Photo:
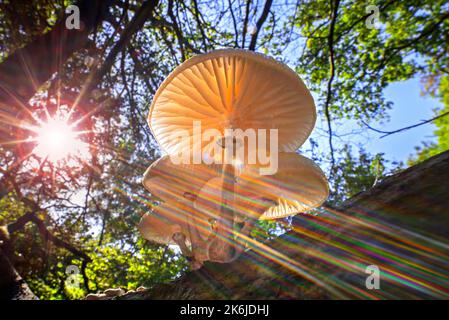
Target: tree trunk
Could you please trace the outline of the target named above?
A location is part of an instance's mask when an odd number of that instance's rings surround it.
[[[0,248],[0,300],[34,300],[38,299],[30,289],[23,279],[19,275],[11,264],[9,260]]]
[[[157,285],[145,291],[126,294],[119,299],[336,299],[340,298],[363,299],[394,299],[449,298],[449,212],[449,155],[448,151],[386,179],[368,191],[356,195],[338,208],[325,207],[318,215],[303,214],[294,218],[292,230],[278,238],[265,244],[252,244],[252,248],[231,264],[208,263],[200,270],[188,273],[172,283]],[[366,268],[373,265],[380,270],[379,290],[375,285],[372,274],[376,270],[368,272]]]

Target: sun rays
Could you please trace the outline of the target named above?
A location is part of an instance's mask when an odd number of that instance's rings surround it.
[[[37,145],[33,151],[37,155],[42,158],[48,158],[49,161],[56,162],[62,159],[75,154],[84,159],[88,158],[88,148],[86,144],[79,139],[80,133],[75,131],[71,125],[64,119],[53,118],[42,124],[40,127],[36,128],[37,133],[36,140]]]
[[[381,299],[418,298],[449,298],[449,256],[447,252],[447,244],[419,234],[414,230],[380,219],[374,219],[370,213],[359,210],[355,212],[327,207],[321,207],[318,215],[303,214],[298,216],[290,231],[277,240],[270,242],[262,242],[247,236],[235,233],[233,239],[224,239],[246,247],[250,250],[240,258],[263,270],[284,276],[275,277],[271,284],[273,290],[280,286],[294,289],[305,285],[302,279],[330,293],[335,298]],[[373,264],[378,265],[381,271],[382,290],[369,290],[365,287],[366,267]],[[131,198],[147,206],[144,192]],[[173,213],[178,221],[186,214]],[[290,282],[284,279],[292,277]]]

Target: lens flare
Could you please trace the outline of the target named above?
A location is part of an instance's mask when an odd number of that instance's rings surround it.
[[[42,158],[46,158],[50,161],[55,162],[59,161],[72,155],[77,155],[83,158],[87,155],[88,151],[87,145],[79,139],[79,133],[74,131],[72,127],[65,120],[54,118],[56,119],[50,119],[46,122],[41,124],[36,130],[37,135],[36,139],[37,145],[34,150],[34,154]]]

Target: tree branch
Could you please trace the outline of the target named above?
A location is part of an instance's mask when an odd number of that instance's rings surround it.
[[[251,0],[247,0],[245,8],[245,16],[243,24],[242,42],[242,49],[246,48],[245,47],[246,34],[247,32],[248,27],[249,15]]]
[[[436,23],[426,26],[419,35],[414,38],[403,40],[401,44],[396,46],[392,46],[385,49],[381,62],[377,67],[375,71],[379,72],[395,54],[399,53],[401,50],[406,49],[422,39],[427,36],[438,30],[438,28],[445,20],[449,18],[449,11],[440,16]]]
[[[177,38],[183,61],[186,60],[186,56],[183,44],[185,42],[184,38],[180,29],[173,11],[173,0],[169,0],[168,5],[168,14],[172,22],[172,26],[175,32]]]
[[[237,21],[235,18],[234,9],[232,8],[232,4],[231,0],[228,0],[229,10],[231,14],[232,24],[234,28],[234,37],[235,41],[234,48],[238,48],[239,46],[239,33],[237,27]]]
[[[424,120],[416,124],[401,128],[396,130],[390,131],[385,131],[374,128],[367,124],[366,122],[362,121],[362,122],[366,127],[375,132],[383,134],[380,138],[383,138],[393,134],[401,132],[418,127],[425,124],[430,123],[436,120],[444,117],[449,115],[449,111],[448,111],[430,119]]]
[[[23,279],[22,279],[13,266],[7,256],[3,253],[0,247],[0,300],[36,300],[38,299],[30,289]]]
[[[85,271],[88,263],[93,260],[86,254],[65,241],[58,238],[51,232],[47,228],[43,220],[37,217],[35,213],[37,211],[33,211],[27,213],[19,218],[14,222],[7,225],[6,228],[10,235],[24,228],[27,223],[32,222],[37,226],[40,234],[43,241],[51,241],[55,246],[63,248],[82,259],[81,272],[84,282],[84,284],[88,292],[91,292],[89,285],[89,280]],[[0,288],[7,287],[11,287],[18,291],[25,290],[29,291],[29,290],[24,281],[20,277],[11,265],[3,265],[6,263],[10,264],[9,259],[6,257],[12,253],[12,244],[10,240],[0,246],[0,260],[5,260],[0,262],[0,269],[5,269],[10,273],[0,276]],[[2,249],[4,249],[7,248],[7,252],[3,253]],[[2,293],[9,290],[1,289]],[[26,294],[30,295],[31,291]],[[12,295],[9,292],[8,295]]]
[[[68,59],[74,52],[84,47],[88,41],[88,36],[90,32],[99,26],[106,15],[111,0],[105,1],[93,0],[81,0],[76,3],[80,10],[80,17],[83,27],[81,30],[73,29],[67,29],[65,25],[67,17],[66,13],[51,31],[35,38],[31,43],[9,55],[0,65],[0,108],[7,110],[19,107],[19,109],[26,106],[27,102],[35,93],[37,89],[51,77],[54,73],[58,71],[62,63]]]
[[[117,42],[111,50],[100,68],[90,74],[86,82],[74,104],[74,108],[83,101],[98,84],[104,76],[111,68],[117,56],[126,46],[131,39],[132,35],[142,28],[145,22],[149,17],[158,3],[158,0],[149,0],[144,2],[129,24],[127,26]],[[89,115],[98,110],[95,110],[87,115]]]
[[[93,260],[86,254],[65,241],[56,237],[53,233],[48,230],[43,220],[42,220],[36,216],[37,212],[43,211],[37,203],[23,195],[19,187],[15,181],[10,181],[17,195],[23,203],[30,207],[31,211],[22,216],[15,221],[7,225],[6,229],[9,234],[12,234],[24,228],[27,223],[32,222],[36,225],[43,240],[52,242],[55,246],[60,247],[83,259],[81,269],[82,274],[87,291],[90,292],[89,284],[89,280],[85,272],[85,269],[88,263]],[[6,254],[12,254],[12,243],[10,239],[1,245],[3,246],[0,249],[6,249]]]
[[[206,40],[207,40],[206,34],[205,34],[204,30],[201,25],[201,21],[200,17],[201,13],[200,13],[198,5],[197,0],[193,0],[194,12],[195,13],[193,13],[202,37],[202,40],[204,51],[207,51],[208,48]]]
[[[329,61],[330,67],[329,72],[330,76],[327,85],[327,94],[325,104],[324,106],[325,114],[328,126],[329,142],[330,151],[331,155],[331,175],[333,175],[335,168],[335,160],[333,144],[332,138],[333,132],[331,123],[330,106],[332,95],[332,83],[334,79],[335,75],[335,68],[334,45],[334,34],[340,0],[336,0],[335,4],[331,1],[331,22],[329,28],[328,42],[329,50]]]
[[[256,23],[256,30],[254,34],[252,35],[249,47],[249,51],[250,50],[254,51],[259,33],[264,23],[265,22],[271,7],[273,1],[271,0],[267,0],[265,3],[263,11],[261,15]]]

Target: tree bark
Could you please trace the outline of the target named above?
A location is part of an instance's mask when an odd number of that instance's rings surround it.
[[[9,260],[0,248],[0,300],[36,300],[38,299],[30,289],[23,279],[19,275],[11,264]]]
[[[237,260],[230,264],[206,263],[202,269],[187,273],[172,283],[157,285],[145,291],[125,294],[117,299],[341,299],[390,299],[449,298],[449,193],[449,155],[448,151],[386,179],[370,190],[357,195],[336,208],[327,206],[317,215],[303,214],[295,217],[291,231],[266,244],[252,244],[253,249],[246,252]],[[366,268],[373,265],[380,269],[380,289],[367,289],[372,279]]]

